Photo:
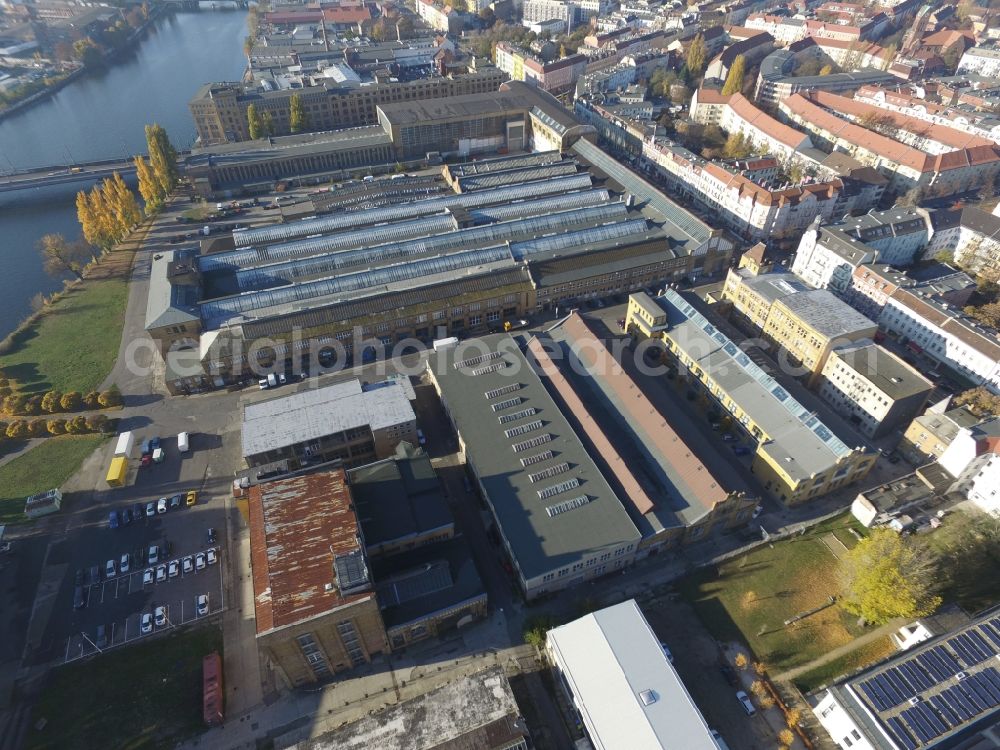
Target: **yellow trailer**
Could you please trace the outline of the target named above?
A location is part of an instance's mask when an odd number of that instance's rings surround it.
[[[127,458],[123,456],[118,456],[113,458],[105,480],[110,486],[117,487],[124,486],[128,470],[128,465]]]

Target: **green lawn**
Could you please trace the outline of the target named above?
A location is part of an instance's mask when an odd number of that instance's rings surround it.
[[[680,583],[682,594],[693,604],[700,618],[718,640],[747,643],[757,659],[764,662],[772,674],[805,664],[834,648],[845,645],[863,632],[855,618],[834,605],[785,627],[783,623],[794,616],[824,605],[831,596],[840,593],[837,576],[838,560],[821,538],[831,532],[849,548],[857,541],[846,529],[850,526],[860,529],[851,516],[847,514],[822,523],[805,534],[774,543],[773,548],[763,545],[744,555],[697,572]]]
[[[90,279],[82,285],[75,287],[59,300],[33,325],[17,334],[11,352],[0,356],[0,367],[8,378],[14,381],[18,390],[25,393],[42,392],[49,390],[86,392],[96,390],[110,372],[119,351],[127,294],[127,283],[125,278]]]
[[[896,652],[895,648],[890,638],[886,636],[861,646],[857,649],[801,674],[794,678],[794,683],[803,693],[807,693],[819,687],[829,684],[837,678],[843,675],[849,675],[862,668],[877,662]]]
[[[205,654],[223,649],[222,631],[217,627],[204,627],[112,651],[88,661],[59,668],[52,675],[33,711],[32,722],[25,745],[30,750],[53,750],[94,748],[111,749],[170,748],[204,730],[202,719],[202,659]],[[33,727],[41,718],[47,722],[41,732]]]
[[[79,467],[82,463],[107,437],[99,435],[75,435],[50,438],[0,467],[0,524],[24,520],[23,511],[25,497],[62,485]]]

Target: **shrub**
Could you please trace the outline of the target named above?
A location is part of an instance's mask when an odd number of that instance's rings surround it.
[[[61,435],[66,433],[66,420],[64,419],[57,418],[48,420],[46,427],[50,435]]]
[[[90,391],[83,398],[83,406],[88,409],[94,409],[100,406],[99,400],[100,394],[96,391]]]
[[[74,411],[79,409],[82,403],[81,394],[75,391],[64,393],[60,399],[60,405],[64,411]]]
[[[99,397],[99,405],[106,408],[109,407],[120,406],[123,402],[122,396],[120,392],[115,386],[110,389],[102,392]]]
[[[104,430],[108,422],[108,417],[103,414],[96,414],[86,419],[86,426],[89,431],[94,432],[99,432]]]
[[[28,432],[30,436],[34,438],[45,437],[48,433],[46,420],[42,419],[33,419],[28,424]]]
[[[12,394],[4,398],[2,409],[4,413],[11,415],[23,414],[25,403],[27,399],[23,396],[18,394]]]
[[[789,746],[793,743],[795,737],[793,733],[788,729],[782,729],[778,734],[778,738],[780,742],[784,745]]]
[[[43,396],[41,395],[34,395],[27,398],[24,404],[23,413],[27,415],[36,415],[41,413],[41,403]]]
[[[0,386],[0,399],[4,398],[12,394],[13,394],[13,389],[8,386]]]
[[[56,391],[49,391],[44,394],[41,403],[41,411],[48,413],[54,413],[59,411],[61,407],[60,404],[61,394]]]
[[[8,425],[6,431],[7,437],[13,439],[22,439],[27,436],[28,432],[27,422],[24,420],[16,420]]]
[[[86,418],[81,415],[68,420],[66,424],[66,431],[70,434],[81,434],[87,431]]]

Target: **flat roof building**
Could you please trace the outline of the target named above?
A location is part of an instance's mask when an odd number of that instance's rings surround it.
[[[300,392],[263,400],[253,400],[243,406],[242,440],[243,456],[250,467],[288,460],[290,468],[338,459],[349,465],[356,465],[392,455],[399,443],[405,440],[416,445],[416,418],[411,402],[414,397],[412,387],[404,377],[364,386],[356,379],[319,387],[312,383],[302,384]]]
[[[622,504],[547,391],[535,368],[536,358],[530,351],[522,351],[523,342],[502,333],[460,344],[430,356],[426,370],[458,435],[459,447],[490,510],[513,569],[527,600],[627,566],[634,559],[641,536]]]
[[[840,745],[866,750],[950,750],[995,747],[1000,721],[1000,670],[995,666],[1000,652],[1000,612],[995,607],[966,626],[927,640],[848,679],[839,681],[810,700],[815,717],[833,740]]]
[[[672,361],[695,382],[701,383],[706,397],[732,416],[734,424],[755,447],[753,469],[765,489],[782,502],[797,504],[863,478],[874,465],[876,458],[874,451],[860,446],[850,447],[835,431],[756,364],[730,339],[713,325],[676,291],[667,288],[662,296],[653,298],[642,292],[631,295],[625,329],[640,338],[663,338]],[[659,314],[644,317],[641,311],[653,311]]]
[[[677,673],[666,657],[659,641],[634,600],[630,599],[548,631],[546,650],[559,678],[559,682],[581,719],[588,737],[596,750],[665,750],[670,747],[691,750],[719,750],[713,734]]]
[[[257,645],[285,682],[292,687],[319,680],[369,662],[373,656],[389,650],[358,522],[354,514],[343,468],[324,472],[286,477],[250,487],[248,503]]]
[[[464,750],[527,750],[530,734],[518,707],[509,683],[501,667],[494,667],[457,679],[412,699],[393,705],[313,739],[293,745],[293,750]]]
[[[854,344],[835,348],[831,351],[817,383],[818,393],[852,422],[868,438],[877,439],[910,422],[922,410],[934,387],[933,383],[899,357],[871,341],[861,341]]]

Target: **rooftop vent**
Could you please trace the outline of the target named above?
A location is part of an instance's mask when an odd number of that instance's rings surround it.
[[[640,692],[639,696],[643,704],[646,706],[652,705],[653,703],[657,702],[658,696],[653,690],[647,689]]]

